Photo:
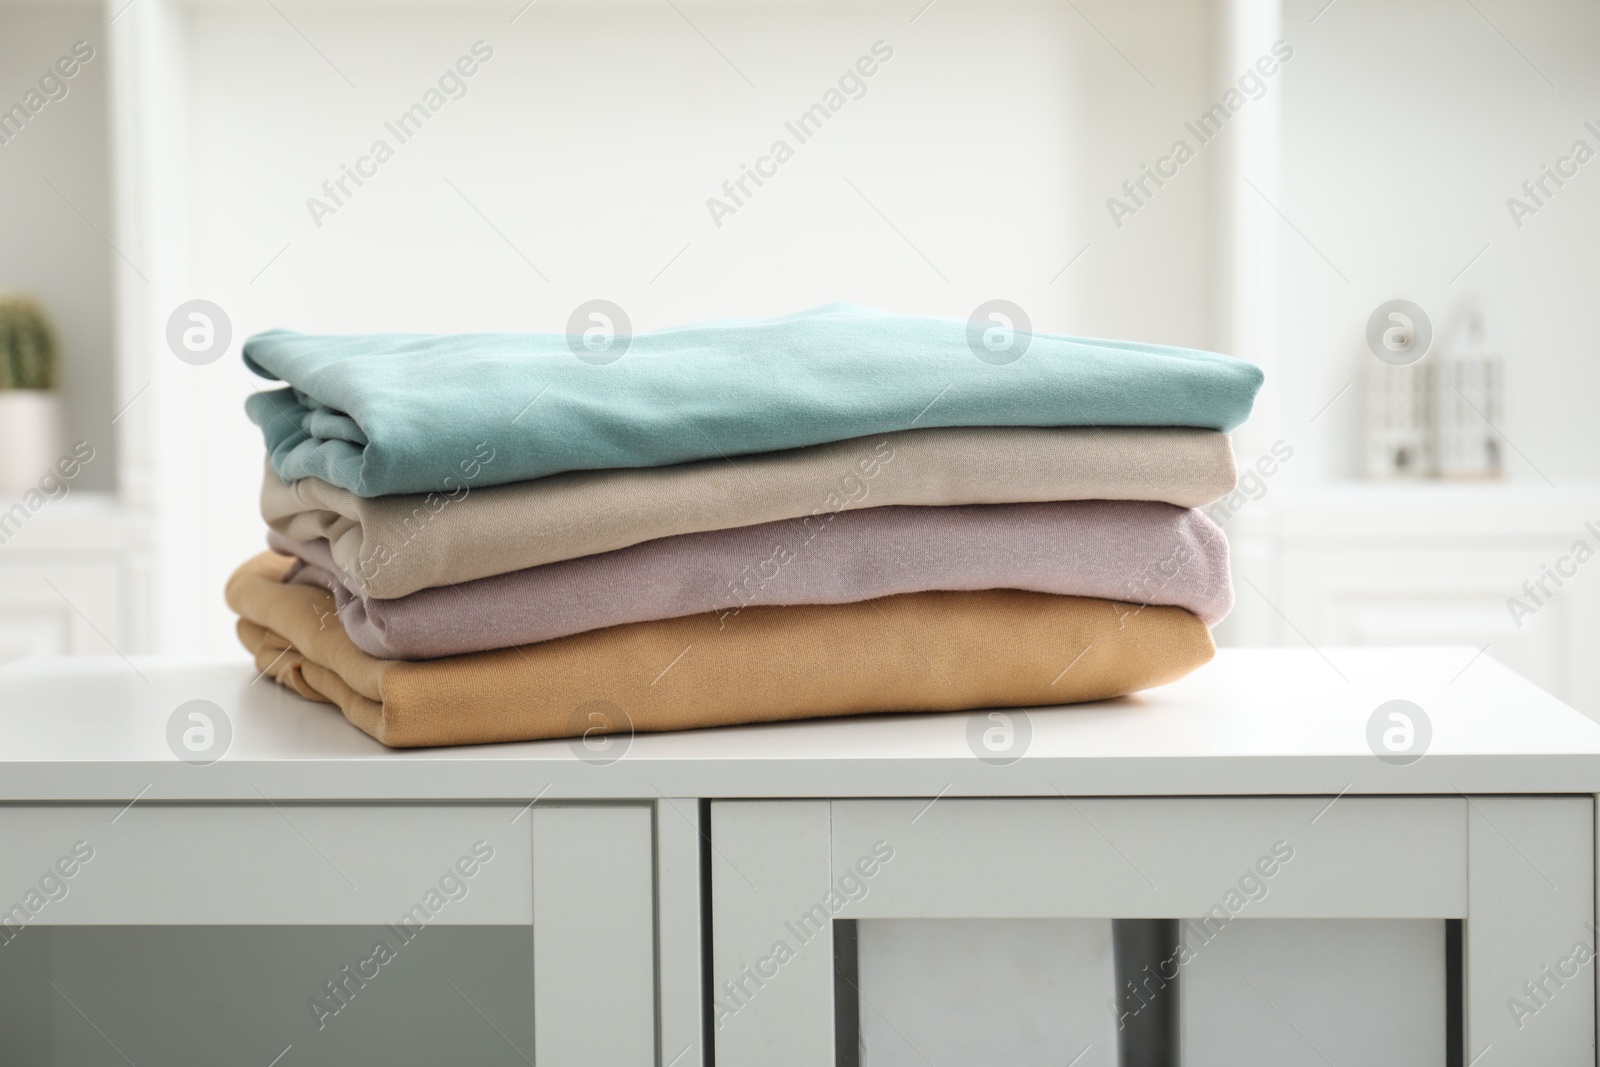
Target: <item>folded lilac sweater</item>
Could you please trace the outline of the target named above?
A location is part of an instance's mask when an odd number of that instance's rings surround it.
[[[1233,606],[1226,540],[1218,528],[1198,511],[1149,501],[1078,501],[1074,502],[929,507],[892,506],[662,538],[624,548],[387,599],[367,598],[338,570],[326,540],[294,541],[270,532],[271,547],[299,558],[284,580],[329,589],[353,644],[373,656],[391,659],[428,659],[549,640],[604,627],[709,612],[722,613],[722,626],[737,626],[739,610],[752,605],[838,604],[926,590],[1014,589],[1185,608],[1212,626]]]

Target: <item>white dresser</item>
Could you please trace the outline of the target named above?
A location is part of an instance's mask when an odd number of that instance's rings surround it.
[[[333,709],[294,698],[241,664],[117,658],[27,659],[0,669],[0,1054],[5,1064],[432,1062],[705,1065],[771,1067],[944,1062],[946,1047],[916,1052],[933,1034],[978,1048],[1028,1006],[1009,1000],[966,1018],[963,1006],[1040,965],[1059,983],[1043,994],[1089,1029],[1054,1036],[1053,1063],[1116,1063],[1111,983],[1091,971],[1111,920],[1177,919],[1190,954],[1144,989],[1155,1002],[1179,992],[1185,1063],[1411,1062],[1594,1065],[1595,794],[1600,791],[1600,728],[1474,648],[1223,650],[1215,663],[1174,685],[1114,702],[1056,709],[862,718],[620,738],[601,748],[566,742],[389,752],[345,724]],[[962,954],[984,979],[969,993],[947,987]],[[1403,1013],[1368,1002],[1405,977]],[[1029,941],[1066,946],[1067,958],[1027,959]]]

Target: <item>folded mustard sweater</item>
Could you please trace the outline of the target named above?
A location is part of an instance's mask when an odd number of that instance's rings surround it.
[[[1109,698],[1177,679],[1211,659],[1215,647],[1203,621],[1183,609],[1011,590],[911,593],[851,604],[754,607],[726,620],[713,614],[623,625],[536,644],[420,662],[379,660],[355,648],[337,617],[335,599],[324,590],[282,582],[290,559],[266,552],[244,563],[228,582],[227,601],[242,616],[237,630],[260,670],[306,698],[337,704],[351,723],[392,748],[580,737],[598,721],[654,731],[855,714],[1060,704]]]

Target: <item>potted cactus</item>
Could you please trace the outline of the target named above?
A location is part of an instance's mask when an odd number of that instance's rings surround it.
[[[61,450],[62,426],[60,402],[56,391],[59,354],[55,334],[44,311],[34,299],[0,292],[0,492],[11,493],[34,487],[43,475],[49,474]]]

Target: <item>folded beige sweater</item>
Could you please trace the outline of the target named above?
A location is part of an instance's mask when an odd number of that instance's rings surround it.
[[[327,538],[337,564],[365,595],[382,599],[626,547],[658,538],[887,505],[952,505],[1084,500],[1151,500],[1198,508],[1232,490],[1236,473],[1229,439],[1216,431],[1181,428],[997,428],[913,429],[804,448],[663,467],[576,472],[481,489],[465,476],[449,492],[365,498],[317,479],[285,483],[268,467],[260,500],[265,519],[277,533],[299,542]]]
[[[851,604],[754,607],[728,619],[709,614],[616,626],[532,645],[419,662],[379,660],[355,648],[339,622],[333,597],[323,590],[281,581],[292,561],[267,552],[242,565],[227,584],[227,603],[241,615],[238,634],[262,671],[306,698],[337,704],[350,722],[390,747],[420,747],[580,736],[591,730],[656,731],[853,714],[1062,704],[1109,698],[1177,679],[1212,658],[1215,646],[1202,620],[1182,609],[1010,590],[911,593]]]

